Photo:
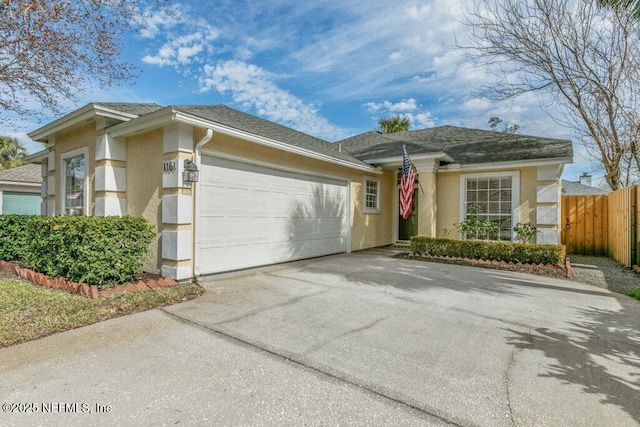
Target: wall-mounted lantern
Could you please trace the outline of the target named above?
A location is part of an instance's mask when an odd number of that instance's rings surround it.
[[[188,183],[193,183],[198,182],[199,176],[199,171],[197,166],[189,159],[185,159],[184,163],[183,178],[183,182]]]

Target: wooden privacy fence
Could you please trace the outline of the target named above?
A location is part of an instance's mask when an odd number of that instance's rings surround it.
[[[640,256],[638,249],[640,222],[640,186],[636,185],[620,189],[607,195],[562,196],[562,243],[566,245],[568,253],[591,255],[607,255],[628,267],[640,264]]]

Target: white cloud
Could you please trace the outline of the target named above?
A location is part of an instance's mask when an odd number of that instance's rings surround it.
[[[210,44],[220,36],[220,31],[201,18],[191,16],[184,12],[174,19],[162,11],[151,13],[146,31],[141,32],[142,38],[155,38],[161,33],[166,41],[158,48],[154,54],[145,55],[141,60],[150,65],[165,66],[185,67],[195,63],[200,63],[204,60],[198,55],[211,52]],[[188,70],[184,70],[188,75]]]
[[[329,140],[336,140],[346,136],[346,132],[319,115],[317,106],[303,101],[289,92],[279,87],[275,82],[275,76],[255,65],[235,60],[221,61],[215,65],[206,64],[203,68],[203,74],[200,79],[201,92],[207,92],[213,89],[221,93],[230,93],[233,101],[241,105],[244,110],[253,109],[259,115],[268,119],[312,135]]]
[[[390,101],[377,102],[369,102],[364,105],[370,113],[376,113],[377,117],[373,117],[375,121],[384,116],[397,114],[410,120],[413,129],[418,129],[436,126],[436,119],[431,112],[422,109],[414,98],[408,98],[395,103]]]
[[[140,31],[139,36],[145,39],[150,39],[154,38],[163,31],[165,31],[173,27],[178,24],[182,17],[182,15],[178,10],[184,7],[178,3],[174,7],[167,11],[161,10],[153,10],[147,9],[145,12],[146,17],[144,21],[144,26]]]
[[[414,98],[409,98],[395,103],[388,101],[384,101],[380,103],[371,102],[364,104],[370,112],[384,111],[394,113],[415,111],[418,107],[417,102]]]

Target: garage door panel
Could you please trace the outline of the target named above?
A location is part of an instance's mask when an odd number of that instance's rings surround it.
[[[201,172],[200,235],[200,271],[205,274],[270,264],[303,258],[346,251],[346,212],[348,192],[345,181],[306,175],[203,155]]]

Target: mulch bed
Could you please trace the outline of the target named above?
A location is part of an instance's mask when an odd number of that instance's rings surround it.
[[[393,256],[396,258],[452,264],[503,270],[540,275],[543,276],[557,278],[565,278],[570,277],[571,269],[569,265],[565,266],[548,264],[539,264],[517,263],[501,261],[451,257],[434,256],[423,254],[422,255],[409,252],[405,252]]]

